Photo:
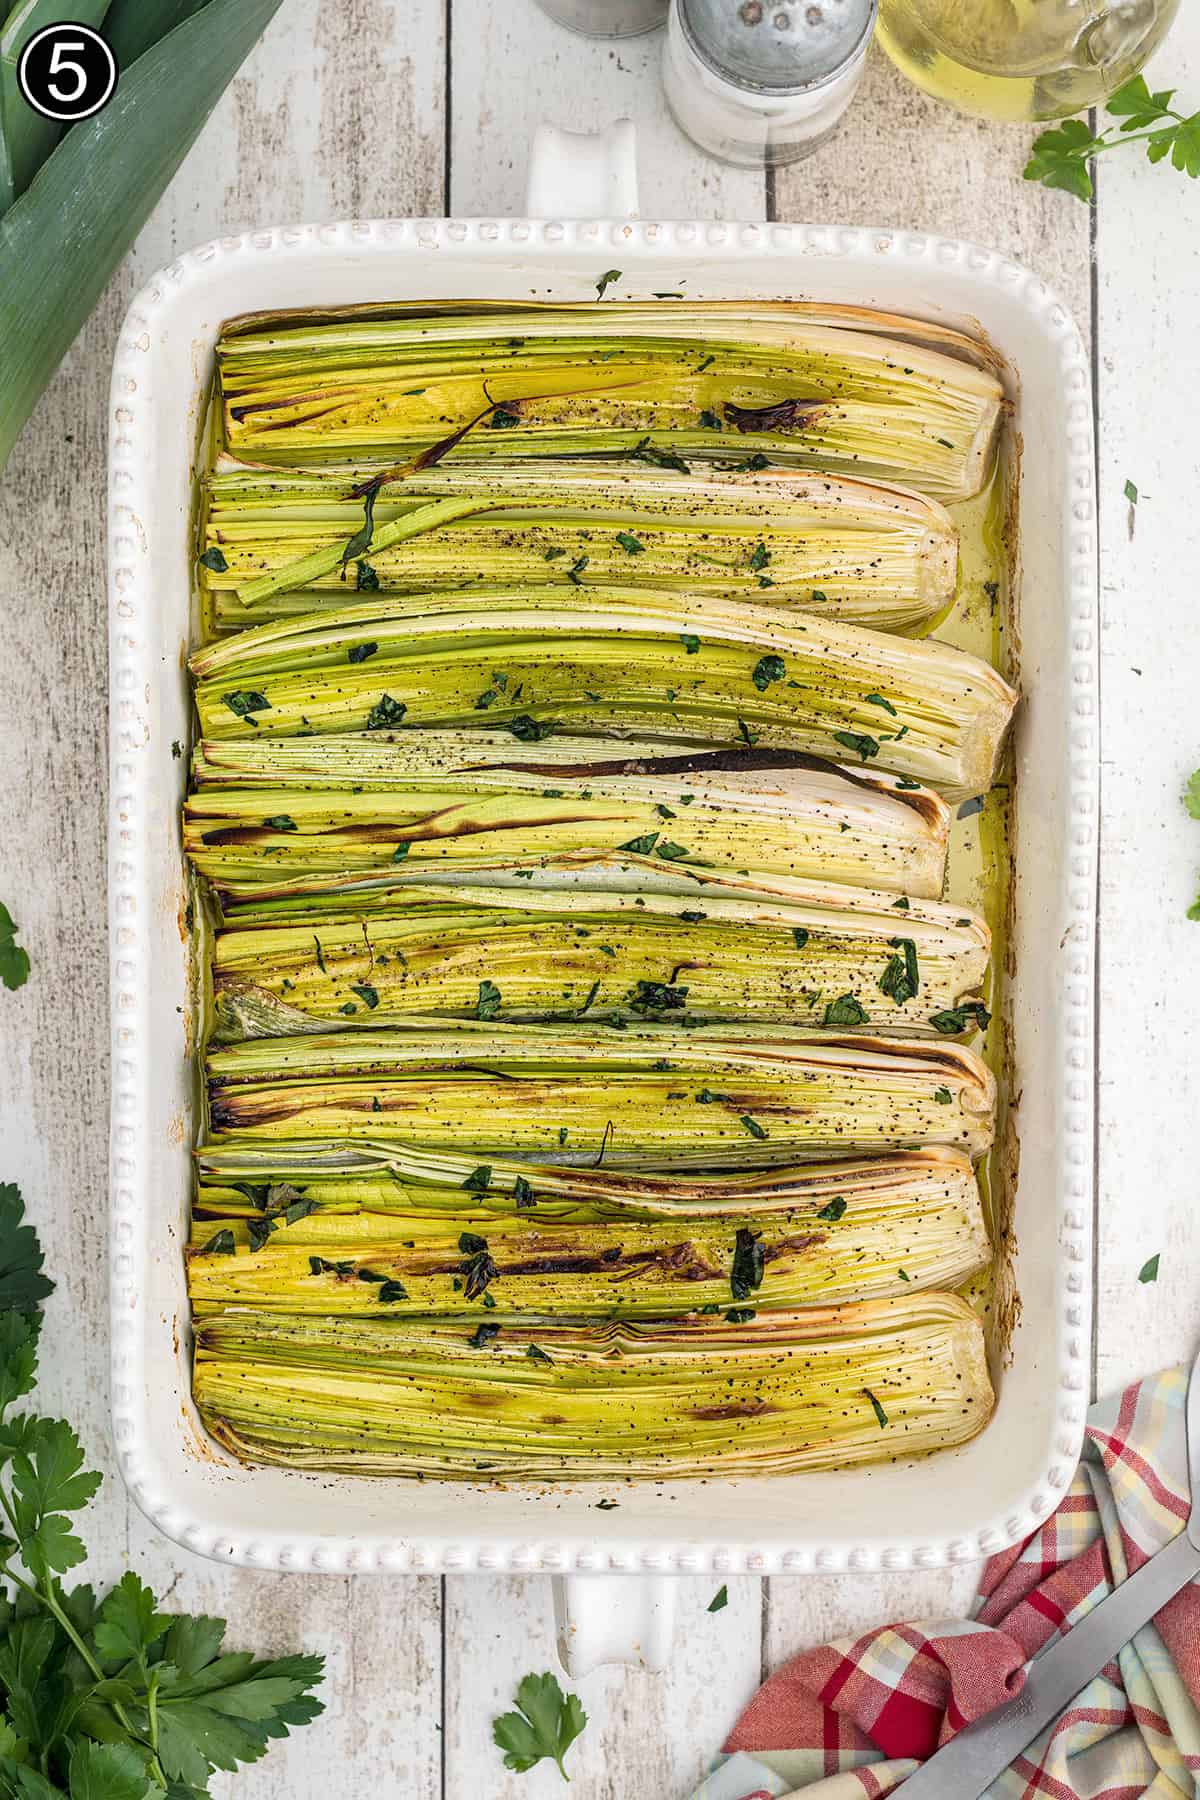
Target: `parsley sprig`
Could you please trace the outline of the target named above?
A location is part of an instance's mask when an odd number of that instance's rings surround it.
[[[505,1713],[493,1721],[493,1737],[497,1746],[505,1752],[504,1766],[512,1770],[524,1773],[545,1757],[553,1760],[564,1780],[569,1780],[563,1761],[567,1750],[587,1725],[587,1716],[576,1694],[564,1694],[553,1673],[527,1674],[518,1685],[515,1698],[518,1711]]]
[[[1085,120],[1069,119],[1036,137],[1024,175],[1050,188],[1063,189],[1088,202],[1095,192],[1089,163],[1097,155],[1127,143],[1145,142],[1148,161],[1155,164],[1170,158],[1173,168],[1193,178],[1200,177],[1200,111],[1186,116],[1171,105],[1176,89],[1152,92],[1140,74],[1117,90],[1108,100],[1105,110],[1122,123],[1095,136]]]
[[[0,1602],[0,1794],[38,1800],[207,1800],[211,1775],[260,1759],[274,1739],[322,1712],[311,1692],[322,1674],[323,1658],[300,1655],[269,1661],[222,1649],[225,1625],[221,1619],[161,1613],[152,1591],[129,1570],[101,1602],[87,1585],[66,1589],[60,1578],[87,1554],[70,1518],[90,1502],[102,1477],[84,1467],[84,1451],[68,1422],[11,1410],[34,1387],[42,1301],[53,1289],[42,1269],[42,1252],[15,1185],[0,1183],[0,1580],[11,1597]]]
[[[28,978],[30,963],[28,953],[16,940],[18,927],[5,905],[0,902],[0,978],[5,988],[14,991],[22,986]]]

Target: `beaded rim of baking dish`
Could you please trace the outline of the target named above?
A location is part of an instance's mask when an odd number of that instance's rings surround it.
[[[763,223],[479,219],[355,222],[287,227],[219,238],[181,257],[154,277],[131,304],[117,345],[112,382],[109,476],[110,746],[111,770],[109,888],[112,1041],[110,1301],[113,1434],[123,1478],[141,1510],[173,1540],[213,1559],[264,1569],[331,1572],[788,1573],[938,1568],[992,1554],[1023,1539],[1044,1521],[1068,1486],[1080,1452],[1090,1384],[1091,1267],[1094,1140],[1094,986],[1098,836],[1098,587],[1091,386],[1086,349],[1069,311],[1038,277],[1009,258],[957,239],[886,229]],[[127,735],[141,695],[161,674],[152,659],[153,629],[137,630],[155,602],[133,552],[150,440],[140,382],[162,312],[178,292],[220,262],[285,250],[478,250],[563,251],[584,248],[671,257],[733,249],[748,258],[782,252],[829,260],[905,261],[936,269],[951,266],[1019,301],[1056,343],[1065,402],[1065,485],[1071,761],[1066,817],[1069,833],[1062,1030],[1059,1254],[1063,1269],[1056,1324],[1058,1398],[1053,1462],[1018,1503],[968,1537],[900,1545],[755,1548],[754,1542],[640,1545],[610,1511],[589,1537],[541,1535],[529,1543],[441,1538],[257,1532],[240,1537],[172,1497],[169,1474],[151,1443],[143,1316],[145,1268],[153,1225],[133,1124],[147,1074],[133,1021],[151,971],[137,917],[148,853],[136,806],[138,745]],[[255,1475],[212,1447],[213,1460],[229,1475]]]

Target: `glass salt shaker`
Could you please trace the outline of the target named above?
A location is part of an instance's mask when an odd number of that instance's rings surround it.
[[[588,37],[611,39],[643,34],[663,24],[667,16],[668,0],[537,0],[542,9],[558,23],[575,32]]]
[[[774,167],[802,159],[835,131],[859,83],[879,0],[671,0],[664,54],[663,79],[667,102],[678,125],[697,145],[726,162],[752,167]]]

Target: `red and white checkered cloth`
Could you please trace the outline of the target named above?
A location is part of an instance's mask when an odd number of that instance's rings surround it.
[[[1182,1529],[1189,1512],[1184,1410],[1189,1371],[1178,1368],[1145,1380],[1090,1411],[1084,1457],[1062,1505],[1037,1534],[987,1563],[972,1620],[897,1624],[798,1655],[769,1679],[746,1708],[724,1748],[732,1755],[704,1784],[694,1800],[766,1800],[805,1789],[805,1800],[873,1800],[895,1789],[912,1769],[965,1723],[1020,1692],[1024,1665]],[[1134,1800],[1195,1800],[1200,1794],[1200,1584],[1178,1595],[988,1790],[989,1800]]]

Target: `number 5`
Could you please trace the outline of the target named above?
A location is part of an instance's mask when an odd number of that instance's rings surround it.
[[[52,45],[48,73],[51,78],[68,71],[75,79],[75,86],[68,91],[51,79],[47,81],[48,91],[60,105],[68,106],[77,102],[84,93],[88,84],[87,72],[82,65],[68,56],[67,52],[85,52],[86,46],[82,40],[59,40]]]

